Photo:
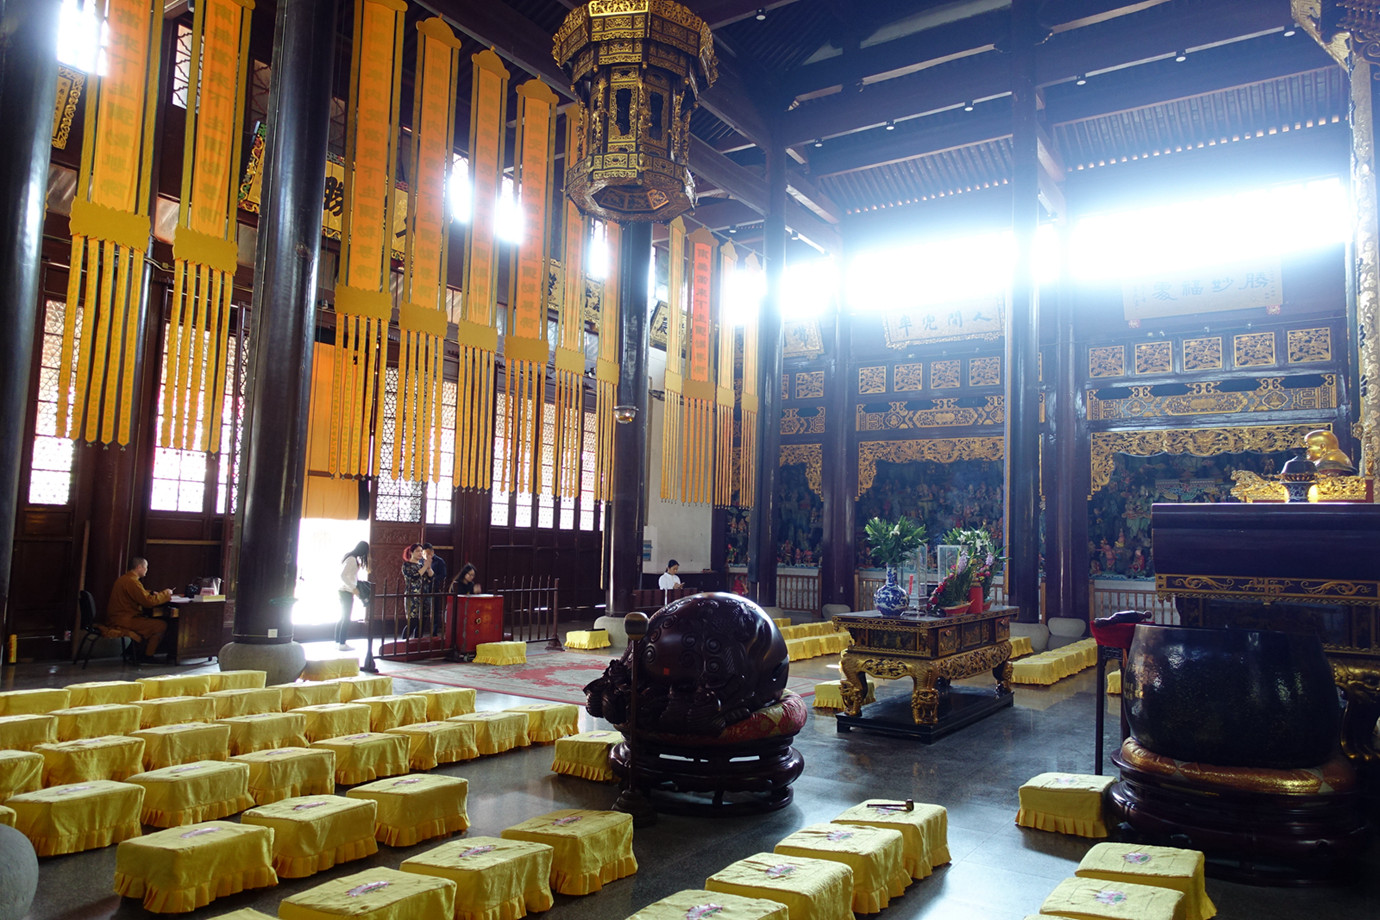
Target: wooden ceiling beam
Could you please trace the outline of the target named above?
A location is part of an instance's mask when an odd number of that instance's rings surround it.
[[[1037,50],[1037,80],[1041,86],[1066,81],[1081,73],[1112,70],[1166,56],[1179,49],[1227,43],[1283,29],[1278,11],[1271,6],[1238,0],[1224,0],[1176,15],[1143,22],[1132,16],[1054,36]],[[1009,59],[995,50],[942,65],[944,69],[905,76],[867,87],[863,93],[840,94],[803,105],[785,115],[784,142],[789,146],[879,126],[888,120],[930,114],[961,105],[964,101],[991,98],[1009,93]]]
[[[695,173],[750,207],[757,213],[765,216],[767,212],[767,183],[763,177],[733,161],[699,138],[692,138],[690,156]],[[788,229],[794,230],[823,250],[836,254],[841,251],[841,239],[837,228],[822,219],[795,199],[787,197],[785,222]]]

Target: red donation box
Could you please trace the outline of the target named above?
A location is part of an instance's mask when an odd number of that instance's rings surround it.
[[[461,595],[449,597],[451,606],[449,620],[453,632],[451,637],[454,648],[463,654],[473,653],[479,643],[499,642],[503,640],[503,601],[500,595]]]

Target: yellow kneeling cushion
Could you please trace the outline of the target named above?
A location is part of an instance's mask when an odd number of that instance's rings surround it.
[[[1019,788],[1019,810],[1015,821],[1020,826],[1091,838],[1107,837],[1108,833],[1103,818],[1103,797],[1114,777],[1054,772],[1038,774]]]

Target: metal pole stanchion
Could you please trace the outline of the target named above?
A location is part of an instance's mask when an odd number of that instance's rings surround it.
[[[372,620],[372,606],[373,600],[371,591],[370,600],[364,606],[366,613],[366,655],[360,670],[370,673],[379,673],[375,661],[373,647]]]

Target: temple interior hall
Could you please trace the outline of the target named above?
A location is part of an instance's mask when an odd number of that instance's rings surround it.
[[[1380,199],[1375,177],[1380,1],[1300,0],[5,0],[0,5],[0,196],[11,202],[0,241],[0,844],[0,920],[59,920],[249,910],[296,920],[343,912],[309,893],[334,882],[567,808],[635,816],[631,848],[589,894],[553,867],[555,919],[709,916],[707,904],[652,906],[855,806],[925,815],[931,874],[908,825],[904,894],[861,891],[834,912],[895,917],[1115,916],[1131,875],[1156,879],[1155,920],[1374,916],[1380,789],[1380,515]],[[250,840],[244,807],[144,808],[123,832],[79,808],[61,820],[49,789],[132,797],[129,776],[283,749],[332,750],[336,797],[400,773],[468,780],[468,831],[453,813],[351,842],[309,876],[263,870],[145,898],[138,841],[187,823]],[[525,705],[531,744],[489,753],[486,718]],[[555,769],[575,732],[599,754],[596,779]],[[1179,901],[1154,868],[1085,874],[1107,852],[1128,865],[1176,859]],[[194,757],[172,740],[201,722],[218,742]],[[544,909],[531,893],[475,918],[503,920]],[[373,765],[364,742],[402,751],[399,769]],[[236,717],[280,726],[271,742]],[[790,917],[835,915],[797,901]]]

